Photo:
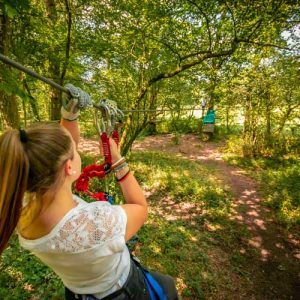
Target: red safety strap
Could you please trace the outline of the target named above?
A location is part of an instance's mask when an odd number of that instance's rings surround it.
[[[100,178],[104,178],[107,173],[107,172],[103,163],[102,165],[90,165],[84,168],[81,175],[80,176],[77,180],[75,186],[75,190],[78,192],[84,192],[99,201],[108,201],[108,200],[105,193],[101,192],[95,193],[90,192],[89,189],[89,183],[90,179],[96,177]]]
[[[109,142],[109,138],[106,132],[103,132],[101,135],[101,139],[103,150],[104,157],[105,159],[105,163],[112,164],[112,159],[110,149]]]

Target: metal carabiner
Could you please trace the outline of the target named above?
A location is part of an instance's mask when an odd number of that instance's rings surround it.
[[[95,116],[95,123],[97,131],[99,135],[100,138],[103,132],[108,133],[109,129],[109,127],[111,127],[110,115],[110,111],[108,107],[103,103],[103,100],[102,100],[94,107],[96,107]],[[99,116],[99,110],[101,114],[101,116]]]
[[[106,132],[109,136],[112,135],[113,131],[115,130],[116,124],[117,119],[119,119],[123,118],[124,114],[121,110],[117,108],[117,105],[115,101],[110,100],[106,99],[103,99],[99,101],[99,102],[96,106],[101,112],[102,113],[101,118],[101,122],[102,128],[100,128],[100,121],[99,119],[100,118],[96,119],[96,124],[98,132],[101,135],[102,132]],[[97,113],[95,117],[98,117]]]
[[[97,129],[99,136],[102,141],[103,147],[107,148],[109,136],[113,138],[117,145],[119,144],[119,134],[118,130],[120,126],[116,126],[121,124],[121,120],[124,115],[122,111],[118,108],[116,102],[111,100],[105,99],[101,99],[97,105],[93,105],[97,108],[98,112],[96,110],[95,119],[96,129]],[[109,158],[107,149],[103,149],[106,154],[107,159]],[[99,116],[99,110],[101,113],[101,119]]]

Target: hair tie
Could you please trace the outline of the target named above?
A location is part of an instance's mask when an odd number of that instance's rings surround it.
[[[20,139],[21,142],[23,143],[27,143],[28,139],[26,131],[22,129],[19,129]]]

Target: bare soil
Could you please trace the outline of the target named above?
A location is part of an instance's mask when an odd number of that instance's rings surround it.
[[[259,191],[259,184],[245,174],[243,170],[239,168],[227,165],[223,159],[219,149],[223,143],[207,142],[203,144],[197,136],[191,135],[185,135],[181,136],[179,144],[175,146],[172,135],[150,136],[141,141],[137,142],[133,145],[133,151],[157,151],[176,154],[212,168],[220,184],[229,187],[234,199],[232,204],[234,213],[230,216],[231,220],[246,226],[249,233],[249,238],[241,240],[241,253],[248,251],[252,248],[256,254],[246,267],[251,279],[252,290],[243,295],[232,295],[232,299],[300,299],[300,241],[296,239],[294,235],[288,232],[275,222],[271,211],[262,204],[263,199],[262,195]],[[98,144],[89,140],[83,140],[80,147],[81,151],[90,153],[94,151],[98,153]]]

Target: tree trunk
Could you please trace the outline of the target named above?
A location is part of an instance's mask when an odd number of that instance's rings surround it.
[[[230,108],[228,104],[226,107],[226,133],[229,134],[230,133],[229,122],[229,112]]]
[[[252,107],[251,102],[251,96],[247,94],[246,99],[245,109],[244,118],[244,122],[243,141],[243,156],[246,157],[253,157],[253,148],[252,144],[253,140],[253,135],[251,123],[251,115],[252,115],[251,111]]]
[[[53,88],[51,87],[50,99],[51,103],[50,110],[50,119],[53,120],[59,120],[60,118],[60,111],[62,100],[62,95],[60,91],[55,88]],[[60,68],[59,63],[52,61],[50,61],[50,68],[49,68],[51,75],[52,73],[51,77],[55,78],[59,78],[60,74]]]
[[[52,87],[51,86],[50,99],[50,119],[53,120],[59,120],[60,118],[61,96],[62,98],[61,92],[56,89]],[[48,19],[48,23],[50,27],[54,28],[56,23],[57,23],[57,12],[54,0],[45,0],[46,12]],[[54,59],[53,59],[49,61],[49,68],[50,78],[52,78],[55,82],[59,82],[60,76],[61,78],[60,71],[60,63],[58,62]],[[59,49],[53,49],[53,53],[58,53]]]
[[[284,128],[286,123],[293,111],[299,107],[299,105],[293,105],[295,106],[289,105],[288,106],[287,110],[284,114],[281,120],[280,119],[280,124],[278,129],[277,132],[279,134],[281,134]]]
[[[149,123],[148,121],[149,134],[153,134],[153,135],[157,133],[157,126],[156,128],[157,122],[157,116],[156,112],[150,112],[149,115]],[[156,103],[157,98],[158,90],[156,85],[153,85],[151,91],[150,100],[150,104],[149,109],[154,110],[158,109],[157,108],[157,101]]]
[[[0,132],[2,132],[4,128],[3,123],[3,119],[2,112],[0,109]]]
[[[26,80],[26,78],[23,79],[23,84],[24,88],[27,92],[29,96],[30,108],[31,106],[32,113],[36,121],[40,121],[40,117],[38,111],[38,107],[36,99],[32,96],[30,89]]]
[[[268,93],[266,100],[266,129],[265,138],[266,146],[270,146],[271,144],[271,107],[270,98],[270,94]]]
[[[3,114],[4,120],[4,127],[8,127],[19,128],[20,126],[20,120],[18,112],[18,103],[16,95],[7,95],[4,93],[0,91],[0,96],[1,110]]]
[[[24,125],[26,128],[27,124],[27,115],[26,104],[24,99],[22,99],[22,104],[24,119]]]
[[[131,148],[133,143],[141,132],[143,130],[144,126],[142,125],[135,129],[133,133],[129,135],[127,136],[129,136],[125,141],[122,148],[122,155],[125,156]]]
[[[20,120],[18,112],[18,102],[15,94],[9,95],[3,91],[0,90],[0,108],[3,115],[4,124],[5,128],[7,126],[17,128],[20,126]],[[9,51],[12,31],[11,33],[10,18],[6,14],[5,16],[4,4],[2,3],[0,7],[0,53],[7,55]],[[5,66],[1,67],[4,71],[3,74],[10,74],[11,70],[9,67]],[[5,80],[0,77],[1,82]]]

